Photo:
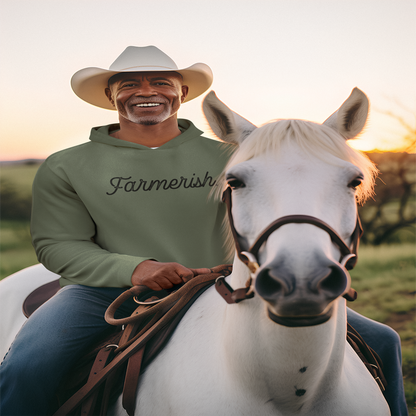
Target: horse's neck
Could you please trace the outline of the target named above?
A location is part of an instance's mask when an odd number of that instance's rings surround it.
[[[259,395],[265,394],[265,400],[273,400],[275,404],[291,406],[295,403],[301,403],[314,395],[313,393],[337,385],[342,372],[345,351],[346,321],[345,303],[342,299],[338,300],[333,316],[328,322],[313,327],[291,328],[278,325],[268,318],[264,302],[256,295],[254,298],[228,307],[224,328],[225,350],[230,367],[237,380],[244,380],[247,385],[247,390]],[[243,286],[247,274],[240,262],[236,261],[230,283],[234,288]],[[297,402],[292,399],[294,394],[298,397]]]

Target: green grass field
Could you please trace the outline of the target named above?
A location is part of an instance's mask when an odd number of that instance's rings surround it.
[[[14,185],[14,186],[24,198],[26,196],[31,196],[31,189],[34,177],[40,165],[40,164],[13,164],[9,165],[5,165],[0,167],[1,180]]]
[[[416,244],[399,244],[399,245],[377,246],[361,246],[359,252],[359,260],[355,269],[351,271],[352,287],[359,293],[356,301],[348,303],[348,306],[365,316],[388,325],[397,331],[401,338],[405,392],[410,415],[416,415],[415,406],[416,395],[415,384],[416,365],[415,360],[416,335],[415,330],[415,318],[416,248]]]
[[[0,277],[1,279],[23,268],[28,267],[38,262],[30,239],[30,231],[28,222],[6,222],[2,221],[0,227]]]
[[[0,279],[23,268],[37,263],[37,259],[30,241],[30,228],[29,221],[6,221],[2,220],[0,223]],[[30,198],[33,180],[40,164],[14,164],[10,165],[1,165],[0,169],[2,185],[6,184],[16,189],[22,198]]]
[[[352,286],[358,291],[358,299],[354,302],[350,302],[348,306],[360,313],[370,318],[389,325],[400,334],[402,342],[404,381],[407,401],[410,415],[416,416],[415,403],[415,322],[416,246],[414,242],[391,245],[384,245],[375,247],[361,245],[359,252],[359,260],[355,269],[351,272],[352,280]],[[37,263],[36,257],[30,241],[29,222],[1,221],[0,226],[0,279],[21,269]],[[13,166],[1,167],[2,179],[16,186],[23,195],[30,195],[32,182],[39,165]]]

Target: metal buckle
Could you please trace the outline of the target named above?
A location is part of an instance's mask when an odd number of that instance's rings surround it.
[[[375,381],[378,383],[379,387],[383,393],[385,390],[385,388],[382,382],[378,376],[377,378],[376,376]]]
[[[116,344],[109,344],[104,348],[107,350],[111,348],[112,348],[116,349],[120,347]]]
[[[254,275],[257,271],[259,269],[259,265],[257,260],[255,256],[251,253],[246,251],[244,251],[240,253],[245,256],[248,260],[247,266],[252,274]]]

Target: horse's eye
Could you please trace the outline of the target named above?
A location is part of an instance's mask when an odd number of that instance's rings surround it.
[[[243,181],[237,178],[233,177],[227,177],[227,184],[233,189],[237,189],[246,187]]]
[[[361,186],[362,180],[363,182],[363,177],[359,176],[360,177],[357,177],[348,184],[348,188],[349,187],[355,190],[360,184]]]

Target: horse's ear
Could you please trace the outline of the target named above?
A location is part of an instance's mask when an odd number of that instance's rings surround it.
[[[239,145],[251,132],[257,128],[257,127],[231,110],[222,102],[218,99],[214,91],[211,91],[205,98],[203,102],[203,111],[210,127],[216,136],[223,141],[229,143]]]
[[[367,120],[369,108],[369,102],[367,97],[359,88],[354,88],[352,92],[348,98],[335,113],[332,114],[323,124],[324,124],[334,129],[338,132],[347,140],[356,137],[363,129]]]

